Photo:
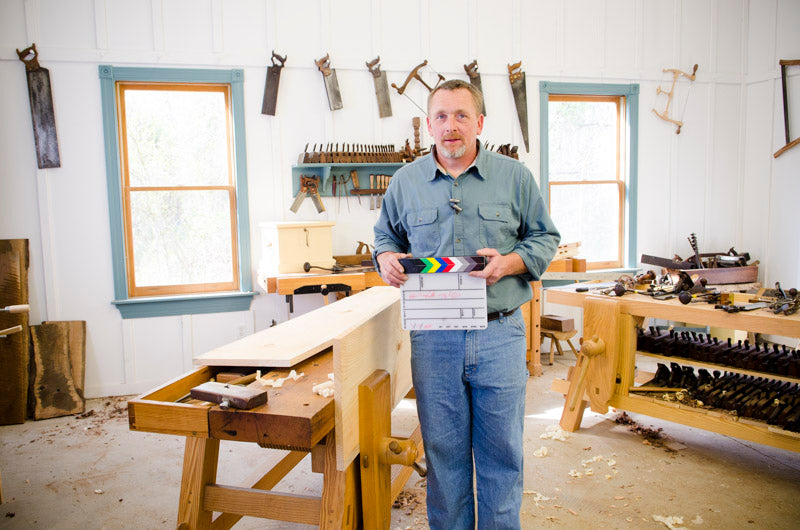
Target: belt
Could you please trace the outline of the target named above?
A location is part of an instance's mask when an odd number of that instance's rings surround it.
[[[509,316],[515,312],[518,308],[506,311],[500,311],[488,313],[487,317],[487,321],[492,321],[496,320],[500,318]]]

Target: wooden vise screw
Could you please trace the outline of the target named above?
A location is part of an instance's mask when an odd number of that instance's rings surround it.
[[[375,370],[359,387],[359,437],[363,523],[364,528],[389,529],[391,520],[391,506],[394,499],[393,491],[401,488],[410,475],[410,470],[397,476],[393,485],[391,477],[391,464],[411,466],[423,477],[427,471],[416,462],[420,452],[414,439],[400,439],[391,437],[391,422],[392,394],[389,374],[384,370]]]

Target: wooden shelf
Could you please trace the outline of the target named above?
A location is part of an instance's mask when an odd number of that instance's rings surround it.
[[[718,410],[708,409],[700,409],[683,404],[666,402],[652,397],[633,395],[614,395],[610,402],[611,406],[631,412],[638,413],[729,436],[769,445],[783,449],[797,451],[800,446],[800,433],[787,431],[750,418],[740,418]]]
[[[293,188],[292,195],[296,196],[300,189],[300,175],[311,176],[316,176],[320,178],[319,192],[320,196],[327,197],[333,196],[330,180],[332,174],[338,175],[342,174],[349,178],[351,170],[357,170],[359,182],[362,186],[361,190],[363,195],[384,193],[385,189],[366,190],[363,186],[369,184],[369,174],[392,175],[406,163],[376,162],[374,163],[321,163],[299,164],[292,167],[292,174]],[[348,181],[348,189],[350,193],[358,190],[352,189],[352,183]],[[352,193],[357,195],[360,193]]]
[[[671,356],[666,356],[649,352],[639,351],[637,349],[636,354],[652,358],[670,362],[676,362],[680,364],[688,364],[714,370],[718,370],[737,373],[744,375],[750,375],[758,377],[762,377],[800,384],[800,378],[740,368],[731,366],[700,361],[694,359]]]

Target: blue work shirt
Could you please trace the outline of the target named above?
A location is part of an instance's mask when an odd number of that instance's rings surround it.
[[[487,312],[512,310],[531,299],[532,292],[529,282],[540,278],[556,252],[560,236],[547,211],[531,171],[514,159],[485,149],[478,144],[478,155],[470,167],[455,179],[440,169],[432,153],[401,168],[394,174],[386,191],[380,216],[375,226],[374,256],[386,251],[409,253],[416,257],[474,256],[479,248],[493,248],[503,255],[514,252],[520,255],[527,269],[525,274],[503,277],[495,284],[487,287]],[[454,198],[462,211],[458,213],[451,205]]]

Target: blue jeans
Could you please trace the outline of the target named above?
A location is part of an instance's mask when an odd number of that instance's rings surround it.
[[[527,379],[525,329],[521,311],[517,310],[512,315],[490,322],[485,330],[411,331],[411,365],[428,471],[427,484],[427,509],[430,528],[447,530],[475,528],[473,482],[473,461],[475,469],[479,528],[519,529],[523,470],[523,431],[526,383]]]

